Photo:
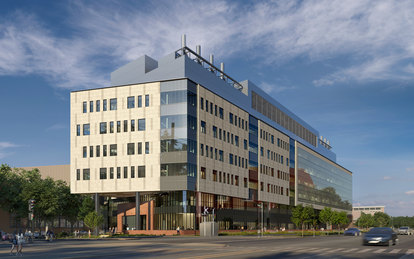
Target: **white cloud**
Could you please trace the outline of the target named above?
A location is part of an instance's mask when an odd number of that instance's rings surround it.
[[[410,195],[414,195],[414,190],[409,190],[411,191],[406,191],[405,194]]]
[[[384,175],[383,180],[390,180],[393,178],[389,176],[385,176]]]
[[[406,168],[406,171],[409,172],[414,172],[414,167],[410,168]]]
[[[72,88],[87,88],[107,85],[110,72],[119,66],[144,54],[148,54],[158,58],[179,48],[180,34],[187,33],[189,45],[202,44],[204,53],[215,53],[218,60],[244,55],[247,58],[261,58],[268,64],[280,65],[299,57],[311,62],[347,57],[347,64],[339,64],[331,74],[325,75],[314,81],[315,86],[332,85],[339,82],[399,79],[410,80],[414,79],[411,63],[405,62],[414,58],[414,20],[409,18],[414,11],[414,2],[408,0],[395,2],[385,1],[326,1],[283,1],[261,2],[245,5],[240,2],[212,1],[206,2],[202,1],[192,2],[185,1],[137,2],[74,2],[64,8],[69,8],[69,16],[65,21],[71,32],[57,33],[53,31],[53,24],[48,28],[40,22],[41,18],[29,13],[14,13],[1,19],[0,32],[0,65],[0,75],[38,74],[43,76],[59,87]]]
[[[275,84],[268,83],[266,82],[262,82],[264,83],[260,84],[260,88],[264,91],[269,94],[274,93],[279,93],[284,91],[291,90],[295,89],[295,87],[291,86],[283,86]]]
[[[64,124],[58,123],[56,124],[55,124],[47,128],[46,131],[53,131],[58,130],[65,129],[68,127]]]
[[[19,145],[9,142],[0,142],[0,159],[1,159],[12,154],[13,153],[9,150],[12,148],[19,147]]]

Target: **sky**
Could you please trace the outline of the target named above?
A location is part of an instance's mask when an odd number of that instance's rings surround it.
[[[158,59],[180,48],[182,34],[187,34],[187,45],[193,49],[200,43],[203,57],[214,53],[216,63],[226,63],[226,73],[238,81],[249,79],[329,139],[338,163],[353,172],[353,205],[385,205],[387,213],[393,216],[414,216],[414,1],[355,1],[351,0],[301,1],[92,1],[1,0],[0,8],[0,162],[15,167],[66,164],[70,163],[70,91],[110,86],[110,72],[145,54]]]

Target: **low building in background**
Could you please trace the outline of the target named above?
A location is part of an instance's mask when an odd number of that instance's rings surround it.
[[[380,212],[385,213],[385,206],[357,206],[352,208],[352,218],[353,222],[357,221],[361,215],[361,213],[369,214],[374,215],[375,213]]]

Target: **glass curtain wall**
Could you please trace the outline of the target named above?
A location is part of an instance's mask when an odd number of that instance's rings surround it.
[[[303,202],[341,209],[351,211],[352,207],[351,203],[352,199],[352,175],[328,162],[321,159],[301,148],[297,148],[297,165],[298,175],[297,184],[298,202]]]
[[[258,192],[258,121],[254,116],[249,116],[249,200],[257,200],[258,196],[257,194]]]
[[[197,91],[196,84],[187,80],[176,80],[161,83],[161,143],[161,169],[160,167],[161,178],[167,179],[170,177],[181,177],[187,181],[187,187],[185,190],[170,192],[161,198],[155,209],[154,222],[154,228],[161,230],[175,230],[178,226],[182,229],[195,229],[195,191],[197,163]]]

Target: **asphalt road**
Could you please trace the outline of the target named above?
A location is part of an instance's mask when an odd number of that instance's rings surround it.
[[[333,236],[296,238],[298,237],[265,237],[259,238],[254,236],[228,237],[205,238],[197,237],[162,237],[116,240],[112,239],[100,240],[68,240],[64,241],[58,240],[52,243],[44,241],[36,241],[32,244],[26,244],[23,248],[23,257],[52,259],[57,258],[187,258],[196,259],[219,258],[310,258],[389,258],[414,259],[414,236],[399,236],[399,243],[395,246],[362,246],[362,237],[355,237]],[[9,255],[10,249],[10,244],[6,242],[0,242],[0,258],[15,258]]]

